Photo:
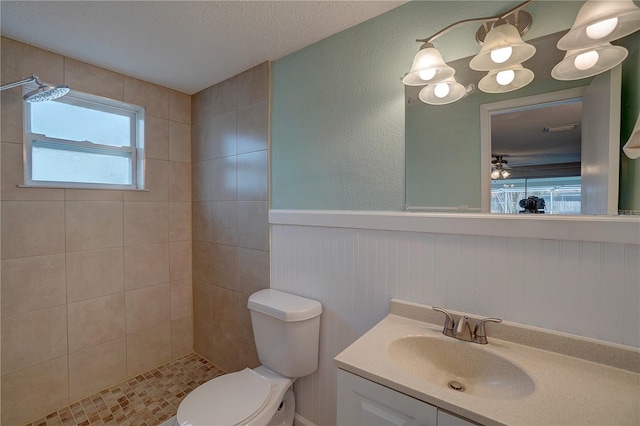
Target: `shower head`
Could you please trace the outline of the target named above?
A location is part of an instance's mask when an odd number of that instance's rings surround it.
[[[36,75],[33,75],[25,79],[4,85],[0,86],[0,91],[11,88],[34,82],[38,85],[38,88],[30,92],[23,96],[24,101],[32,103],[48,101],[53,100],[65,95],[70,91],[69,87],[64,85],[58,86],[54,86],[41,82]]]
[[[48,101],[56,99],[65,95],[70,91],[69,87],[64,85],[58,86],[54,86],[47,84],[40,84],[38,88],[30,92],[23,96],[23,99],[27,102],[31,103],[42,102]]]

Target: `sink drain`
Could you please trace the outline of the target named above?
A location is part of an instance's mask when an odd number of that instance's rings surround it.
[[[465,387],[460,383],[456,381],[451,381],[448,383],[448,387],[453,390],[460,392],[464,392],[465,391]]]

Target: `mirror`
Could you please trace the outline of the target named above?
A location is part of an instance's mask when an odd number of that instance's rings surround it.
[[[502,155],[504,160],[517,162],[515,157],[510,160],[504,155],[518,156],[517,148],[509,148],[510,154],[505,154],[506,148],[497,140],[497,149],[494,153],[491,146],[482,141],[483,127],[480,111],[483,105],[497,105],[501,102],[514,102],[509,108],[520,114],[525,110],[518,110],[518,98],[544,97],[551,93],[567,91],[584,91],[594,78],[571,81],[557,81],[549,75],[553,66],[561,60],[564,53],[554,46],[565,31],[528,41],[536,46],[537,54],[523,65],[535,72],[535,79],[531,84],[517,91],[501,94],[488,94],[476,90],[470,95],[455,103],[441,106],[430,106],[419,101],[417,95],[421,88],[405,87],[406,141],[405,145],[406,171],[406,210],[428,212],[489,212],[491,201],[491,161],[496,159],[492,154]],[[457,70],[456,79],[464,85],[476,84],[485,74],[471,70],[468,66],[471,57],[448,63]],[[574,206],[573,210],[564,213],[577,214],[606,214],[612,211],[608,206],[587,212],[581,207],[580,212]],[[577,156],[575,152],[564,152],[565,159],[546,159],[545,162],[560,163],[575,162],[567,158]],[[617,185],[618,175],[617,168],[606,175]],[[494,119],[501,120],[497,112]],[[503,119],[510,118],[506,113]]]

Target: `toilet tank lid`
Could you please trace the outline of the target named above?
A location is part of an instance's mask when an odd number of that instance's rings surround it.
[[[322,306],[318,301],[272,289],[264,289],[253,294],[249,297],[248,304],[248,308],[254,311],[260,312],[286,322],[290,322],[301,321],[313,318],[320,315],[322,311]]]

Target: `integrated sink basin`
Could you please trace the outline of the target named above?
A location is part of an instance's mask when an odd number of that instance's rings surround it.
[[[392,362],[409,373],[434,384],[448,388],[453,392],[461,392],[483,398],[509,400],[527,397],[535,391],[535,382],[522,368],[501,356],[490,351],[484,346],[461,341],[443,336],[434,337],[417,335],[401,337],[390,342],[387,347],[387,353]]]

